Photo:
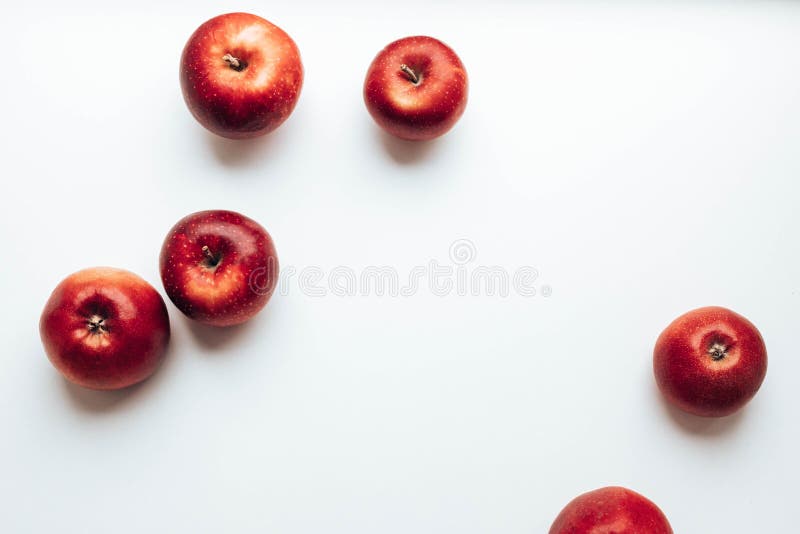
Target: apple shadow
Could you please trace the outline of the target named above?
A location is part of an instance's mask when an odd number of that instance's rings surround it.
[[[241,168],[248,167],[270,157],[270,154],[274,153],[282,143],[285,136],[285,128],[279,128],[274,131],[259,137],[248,139],[230,139],[218,136],[208,131],[204,132],[208,144],[211,148],[218,162],[230,168]]]
[[[713,439],[722,437],[733,433],[741,424],[744,419],[746,408],[728,416],[722,417],[702,417],[687,413],[672,405],[657,391],[658,396],[663,410],[681,431],[690,435]]]
[[[189,329],[195,339],[204,347],[212,350],[216,350],[229,345],[242,337],[248,331],[252,329],[254,321],[250,320],[242,324],[225,327],[220,327],[207,325],[187,319]]]
[[[436,150],[440,144],[440,140],[436,139],[425,141],[412,141],[401,139],[381,130],[379,134],[381,143],[385,151],[392,159],[395,162],[402,165],[412,165],[430,157]]]
[[[147,380],[119,390],[94,390],[85,388],[72,383],[65,379],[61,378],[62,385],[66,393],[66,396],[75,407],[81,411],[94,414],[108,412],[118,408],[129,402],[143,386]]]

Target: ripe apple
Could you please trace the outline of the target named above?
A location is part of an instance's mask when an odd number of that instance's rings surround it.
[[[230,326],[244,322],[252,317],[266,305],[276,286],[279,270],[277,254],[272,239],[263,227],[251,219],[232,211],[212,210],[193,213],[183,218],[170,230],[162,246],[160,257],[160,273],[166,292],[177,308],[190,318],[214,326]]]
[[[376,122],[389,133],[406,140],[427,140],[439,137],[451,129],[463,113],[467,103],[468,83],[466,71],[460,59],[450,47],[435,38],[423,36],[413,36],[394,41],[383,49],[372,62],[367,73],[364,88],[364,98],[368,111]]]
[[[250,138],[263,135],[273,130],[286,120],[295,107],[302,85],[304,72],[298,49],[293,40],[283,30],[264,19],[248,13],[231,13],[214,17],[203,24],[192,34],[184,48],[180,64],[180,81],[185,102],[193,115],[202,125],[215,134],[232,139]]]
[[[40,333],[45,351],[50,360],[66,379],[83,387],[102,390],[120,389],[142,381],[154,373],[163,360],[170,335],[169,319],[163,299],[151,285],[133,273],[119,269],[99,267],[82,270],[67,277],[56,287],[46,304],[40,320]]]
[[[685,411],[699,416],[718,417],[729,415],[743,407],[756,393],[764,380],[767,368],[767,354],[764,342],[757,328],[744,317],[730,310],[720,307],[706,307],[691,311],[677,318],[660,334],[655,346],[653,360],[655,378],[660,389],[668,401]]]
[[[571,501],[559,514],[549,530],[549,534],[672,534],[673,530],[663,512],[652,502],[643,496],[631,490],[621,487],[606,487],[582,494]]]

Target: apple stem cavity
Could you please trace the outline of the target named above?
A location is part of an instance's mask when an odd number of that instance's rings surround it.
[[[400,69],[408,78],[414,85],[419,85],[421,78],[416,72],[405,64],[401,64]]]
[[[92,315],[87,322],[87,326],[90,333],[95,334],[108,333],[108,328],[104,321],[104,318],[98,315]]]
[[[235,57],[228,53],[227,53],[221,58],[228,64],[230,68],[238,72],[240,72],[246,68],[247,63]]]
[[[725,345],[717,342],[712,344],[708,351],[710,356],[713,361],[719,361],[723,359],[727,354],[728,347]]]
[[[208,246],[204,245],[201,250],[205,256],[205,263],[209,268],[213,268],[217,267],[222,257],[216,255],[212,253]]]

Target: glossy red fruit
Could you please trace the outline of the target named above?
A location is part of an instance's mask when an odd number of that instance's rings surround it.
[[[719,417],[731,414],[743,407],[757,392],[765,378],[767,367],[767,354],[764,342],[757,328],[743,316],[722,307],[706,307],[691,311],[674,320],[660,335],[654,349],[654,373],[658,385],[667,400],[684,411],[700,416]]]
[[[119,269],[99,267],[82,270],[67,277],[56,287],[46,304],[40,320],[40,333],[46,354],[55,367],[70,381],[84,387],[102,390],[120,389],[142,381],[154,373],[164,358],[170,335],[169,319],[164,301],[152,286],[135,274]]]
[[[166,292],[177,308],[190,318],[214,326],[229,326],[247,321],[267,304],[277,283],[279,268],[277,255],[272,239],[263,227],[248,217],[232,211],[214,210],[198,212],[184,217],[169,232],[162,247],[160,258],[160,272]]]
[[[217,135],[234,139],[258,137],[273,130],[286,120],[295,107],[302,87],[304,72],[298,48],[288,34],[267,20],[248,13],[230,13],[213,18],[201,25],[192,35],[185,46],[180,63],[180,78],[184,99],[193,116],[206,128]]]
[[[585,493],[575,498],[561,511],[550,528],[549,534],[672,534],[673,530],[663,512],[652,502],[643,496],[631,490],[620,487],[606,487]]]
[[[385,47],[377,56],[369,67],[364,86],[364,98],[368,111],[376,122],[389,133],[406,140],[429,140],[442,135],[451,129],[463,113],[467,103],[468,83],[466,71],[460,59],[450,47],[435,38],[423,36],[415,36],[398,40]]]

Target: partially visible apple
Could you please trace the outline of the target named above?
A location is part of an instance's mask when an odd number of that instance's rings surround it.
[[[452,128],[464,112],[467,103],[468,83],[465,67],[452,49],[437,39],[425,36],[413,36],[392,42],[380,52],[369,67],[364,86],[364,98],[368,111],[376,122],[389,133],[406,140],[428,140],[441,136]]]
[[[99,267],[82,270],[67,277],[55,288],[46,304],[40,320],[40,333],[45,351],[50,360],[66,379],[83,387],[102,390],[120,389],[142,381],[154,373],[164,358],[170,335],[169,319],[164,301],[153,287],[135,274],[119,269]]]
[[[557,517],[549,530],[549,534],[673,534],[673,530],[663,512],[652,502],[643,496],[629,489],[621,487],[606,487],[582,494],[569,502]]]
[[[232,211],[212,210],[194,213],[183,218],[170,230],[163,244],[160,256],[160,272],[166,292],[177,308],[190,318],[214,326],[230,326],[247,321],[266,305],[276,287],[279,271],[278,258],[272,239],[263,227],[248,217]]]
[[[706,307],[691,311],[677,318],[660,334],[655,346],[653,360],[655,378],[660,389],[668,401],[685,411],[699,416],[718,417],[729,415],[743,407],[758,391],[765,377],[767,368],[767,354],[764,342],[757,328],[743,316],[723,307]]]
[[[212,18],[203,24],[192,34],[184,48],[180,63],[180,78],[184,99],[194,117],[206,128],[217,135],[234,139],[258,137],[273,130],[286,120],[295,107],[302,86],[304,73],[299,51],[293,40],[281,29],[263,18],[247,13],[231,13]]]

